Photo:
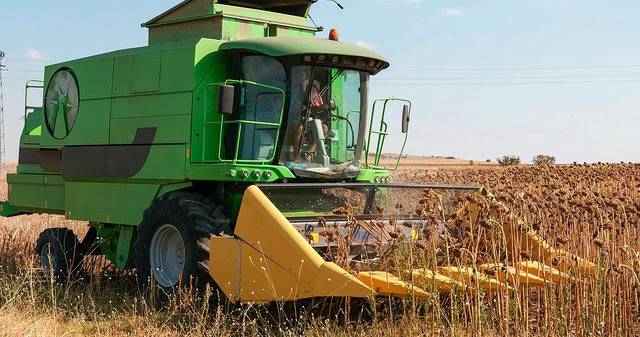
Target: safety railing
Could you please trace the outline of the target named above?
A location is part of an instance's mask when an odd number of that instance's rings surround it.
[[[409,104],[409,111],[411,111],[411,101],[404,99],[395,98],[383,98],[375,100],[373,104],[371,116],[367,143],[366,144],[366,157],[365,162],[368,168],[377,169],[390,169],[385,167],[380,166],[380,163],[384,146],[387,136],[389,136],[388,125],[385,121],[386,113],[390,102],[399,102]],[[408,131],[404,136],[400,153],[398,154],[398,158],[395,167],[391,170],[395,170],[399,167],[400,159],[402,158],[408,137]],[[377,109],[380,104],[382,104],[382,110],[380,118],[380,127],[374,130],[374,123]],[[377,139],[373,161],[373,163],[370,163],[370,153],[372,141],[372,135],[377,135]]]
[[[251,81],[241,80],[227,80],[222,84],[226,85],[255,86],[273,91],[272,94],[278,94],[282,96],[277,122],[268,122],[259,120],[258,104],[254,104],[254,111],[253,115],[256,120],[237,119],[231,120],[225,120],[227,115],[218,113],[214,115],[219,116],[219,121],[207,121],[207,113],[203,119],[203,137],[202,154],[203,162],[208,163],[219,162],[237,164],[267,164],[272,162],[275,158],[275,148],[280,135],[284,111],[285,91],[280,88]],[[241,145],[243,128],[250,125],[271,127],[275,130],[274,149],[268,158],[258,159],[238,159]],[[205,160],[206,148],[208,144],[206,134],[207,130],[207,126],[215,126],[219,124],[218,156],[217,160]],[[226,147],[224,143],[225,127],[231,125],[237,125],[237,133],[235,139],[235,143],[232,159],[223,158],[223,151]],[[211,84],[207,87],[219,86],[219,84]],[[256,95],[256,100],[262,95]],[[237,110],[234,114],[238,114]]]
[[[32,97],[28,94],[35,89],[40,89],[41,91],[44,87],[44,82],[40,80],[30,80],[25,83],[24,108],[24,114],[23,118],[26,124],[27,116],[32,113],[37,109],[43,108],[42,104],[38,106],[33,105],[29,105],[29,98]],[[31,135],[40,135],[32,132],[34,130],[26,130],[26,127],[24,131]],[[41,125],[40,128],[41,130]]]
[[[35,109],[40,108],[42,108],[42,105],[38,106],[33,106],[29,105],[29,93],[30,89],[43,89],[44,85],[44,82],[39,80],[30,80],[26,82],[25,89],[25,103],[24,118],[26,119],[27,115]]]

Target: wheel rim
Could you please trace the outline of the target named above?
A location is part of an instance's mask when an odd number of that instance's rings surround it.
[[[45,275],[49,275],[51,271],[52,267],[51,247],[50,243],[45,243],[41,248],[39,252],[39,259],[41,267]]]
[[[164,224],[155,233],[151,241],[150,248],[150,265],[152,273],[156,281],[163,287],[171,287],[177,285],[184,270],[185,260],[185,250],[184,241],[177,228],[169,224]]]

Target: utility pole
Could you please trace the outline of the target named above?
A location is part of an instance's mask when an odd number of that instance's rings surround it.
[[[5,69],[5,65],[3,64],[3,60],[6,54],[2,51],[0,51],[0,173],[4,174],[6,168],[5,161],[5,126],[4,109],[3,102],[4,96],[3,89],[3,72]]]

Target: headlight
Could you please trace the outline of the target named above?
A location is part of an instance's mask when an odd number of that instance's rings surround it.
[[[256,170],[256,171],[253,172],[253,176],[255,180],[256,178],[256,180],[260,178],[262,174],[261,173],[261,172]]]

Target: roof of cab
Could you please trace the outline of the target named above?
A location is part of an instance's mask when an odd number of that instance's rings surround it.
[[[316,55],[320,54],[349,56],[366,58],[381,61],[384,63],[379,70],[389,67],[389,63],[384,57],[374,52],[362,47],[342,42],[312,37],[267,37],[265,38],[247,39],[235,40],[223,43],[220,47],[220,50],[248,50],[274,57],[279,57],[295,55]]]

